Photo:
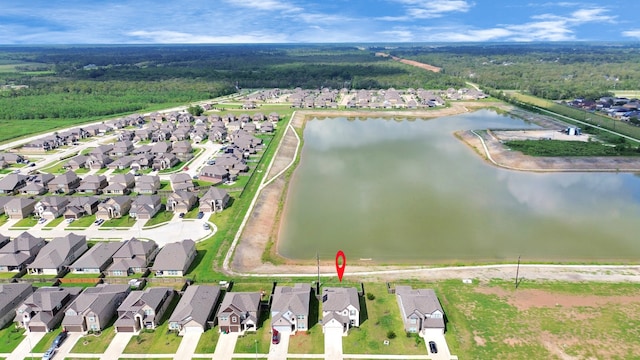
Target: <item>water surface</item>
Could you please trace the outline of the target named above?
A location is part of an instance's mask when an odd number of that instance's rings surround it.
[[[640,208],[640,179],[632,174],[556,173],[544,174],[510,171],[488,165],[467,146],[453,136],[454,131],[462,129],[507,128],[536,128],[522,120],[484,110],[464,115],[429,120],[351,119],[340,118],[308,121],[304,133],[305,143],[298,168],[292,178],[283,219],[278,250],[285,258],[310,259],[317,253],[328,260],[341,248],[350,259],[369,258],[375,261],[408,261],[412,263],[510,261],[521,255],[524,260],[561,261],[636,261],[640,255],[640,241],[638,237]]]

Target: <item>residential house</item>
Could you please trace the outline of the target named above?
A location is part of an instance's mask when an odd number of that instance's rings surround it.
[[[53,239],[41,249],[33,262],[27,266],[28,274],[59,275],[65,271],[67,266],[74,262],[77,258],[85,252],[88,248],[86,240],[86,236],[70,233],[63,237],[57,237]]]
[[[152,167],[155,156],[149,153],[143,153],[141,154],[135,155],[134,159],[130,165],[130,168],[135,171],[137,171],[145,169],[149,169]]]
[[[199,128],[189,133],[189,138],[195,143],[200,143],[207,139],[208,138],[208,134],[205,128]]]
[[[0,249],[0,272],[21,272],[29,264],[33,261],[39,252],[46,244],[43,238],[37,238],[27,232],[23,232]]]
[[[55,328],[59,324],[63,317],[67,306],[80,294],[83,288],[75,287],[40,287],[27,297],[18,307],[15,312],[15,322],[18,327],[28,328],[29,332],[48,332]]]
[[[68,160],[65,167],[74,170],[79,170],[77,169],[88,167],[87,162],[89,158],[89,156],[83,155],[78,155]]]
[[[230,198],[226,190],[222,189],[212,186],[208,190],[199,200],[199,204],[200,211],[205,212],[218,212],[222,211],[226,207],[229,202]]]
[[[70,170],[63,174],[56,177],[47,184],[49,192],[54,193],[74,193],[79,186],[82,179],[76,175],[76,173]]]
[[[93,153],[91,154],[90,154],[88,159],[86,163],[86,166],[90,168],[95,170],[104,168],[109,166],[114,160],[107,155],[108,154],[97,153]]]
[[[132,155],[136,155],[149,154],[151,150],[152,146],[148,145],[143,145],[138,147],[137,147],[132,151]]]
[[[220,295],[220,289],[218,286],[204,285],[192,285],[187,287],[184,293],[170,317],[168,321],[168,328],[173,331],[177,331],[179,336],[188,333],[203,333],[208,327],[208,322],[214,311]]]
[[[190,175],[186,173],[179,173],[171,174],[170,179],[173,191],[195,191],[195,186]]]
[[[107,274],[110,276],[128,276],[135,273],[141,273],[146,271],[149,264],[155,256],[158,246],[153,240],[144,241],[133,238],[126,241],[113,256],[113,263],[107,270]]]
[[[20,306],[27,297],[33,293],[34,289],[30,283],[8,283],[4,284],[0,284],[0,328],[4,328],[9,323],[15,319],[17,306]]]
[[[191,131],[191,127],[189,126],[181,126],[173,132],[169,140],[173,142],[183,141],[189,137],[189,132]]]
[[[130,287],[126,284],[99,284],[95,287],[90,287],[76,297],[74,301],[67,307],[62,324],[64,331],[73,332],[79,332],[83,333],[89,331],[98,332],[104,330],[117,313],[117,308],[130,293]]]
[[[157,171],[162,170],[169,169],[179,164],[180,160],[174,155],[169,153],[162,155],[156,156],[153,161],[152,169]]]
[[[129,212],[130,217],[135,218],[139,220],[146,220],[150,219],[158,213],[162,207],[161,197],[157,195],[139,195],[132,203],[131,208]]]
[[[97,197],[91,196],[83,196],[81,197],[72,197],[67,205],[66,209],[63,215],[65,219],[78,219],[83,216],[95,214],[97,212],[100,201]]]
[[[133,139],[135,141],[144,141],[151,140],[152,129],[144,128],[143,129],[139,129],[135,130],[135,135]]]
[[[246,331],[256,331],[260,314],[260,308],[261,294],[258,292],[227,292],[224,298],[217,314],[218,324],[220,332],[229,333],[233,332],[242,334]]]
[[[111,195],[125,195],[129,194],[135,185],[135,178],[133,174],[129,173],[123,174],[117,174],[111,177],[109,181],[109,185],[104,188],[104,193]]]
[[[307,331],[309,327],[309,316],[311,289],[310,285],[297,283],[293,287],[285,286],[276,286],[273,294],[271,306],[271,327],[277,331],[295,334],[298,331]]]
[[[134,191],[140,194],[155,194],[159,190],[161,186],[160,184],[160,180],[159,176],[155,175],[143,175],[135,178],[135,184]]]
[[[114,146],[111,144],[106,144],[104,145],[100,145],[95,148],[91,150],[90,155],[107,155],[112,151]]]
[[[135,157],[133,156],[123,156],[116,159],[112,162],[107,165],[108,169],[118,170],[122,170],[130,168],[131,165],[135,159]]]
[[[0,160],[9,165],[10,164],[18,164],[22,163],[26,160],[25,159],[22,155],[14,153],[6,153],[2,152],[4,153],[0,153]]]
[[[18,193],[21,189],[27,185],[28,176],[20,174],[11,173],[5,176],[4,178],[0,179],[0,194],[10,195],[14,195]]]
[[[28,195],[40,195],[45,194],[48,190],[47,184],[56,177],[51,174],[44,173],[30,176],[28,180],[27,185],[20,190],[21,194]]]
[[[16,197],[9,201],[4,207],[6,215],[11,219],[22,219],[27,217],[32,214],[36,204],[38,200],[27,198],[18,198]]]
[[[269,121],[275,124],[275,123],[279,122],[280,118],[279,114],[275,112],[273,112],[268,115],[268,121]]]
[[[158,326],[163,315],[170,303],[173,297],[175,292],[172,288],[162,287],[154,287],[141,291],[132,291],[117,309],[118,317],[114,325],[117,332],[137,332],[142,329],[154,329]]]
[[[216,125],[212,125],[209,131],[208,137],[211,141],[216,142],[222,142],[226,140],[227,136],[227,130],[222,123],[215,123]]]
[[[196,256],[196,251],[195,242],[189,238],[180,242],[170,243],[164,245],[155,258],[152,269],[157,277],[176,276],[185,276],[189,268]]]
[[[225,182],[229,181],[229,172],[224,168],[220,166],[216,165],[207,165],[201,168],[199,175],[199,179],[204,181],[211,182],[215,185]]]
[[[88,175],[81,181],[79,186],[76,190],[80,193],[87,194],[93,194],[97,195],[102,193],[103,189],[108,186],[107,179],[105,175]]]
[[[269,122],[262,122],[264,123],[260,123],[259,128],[260,132],[263,133],[271,133],[274,131],[274,127],[273,123]]]
[[[153,144],[153,145],[150,152],[155,156],[160,156],[168,154],[172,152],[172,144],[169,142],[164,141],[160,141]]]
[[[47,196],[41,198],[36,204],[34,208],[34,212],[38,217],[47,219],[48,220],[52,220],[58,217],[62,216],[70,200],[68,196]]]
[[[172,149],[172,153],[179,159],[182,161],[186,161],[192,158],[193,156],[192,154],[193,150],[191,145],[189,141],[176,141],[173,145]]]
[[[128,213],[130,209],[132,201],[129,196],[114,196],[105,200],[98,205],[98,210],[96,213],[96,218],[99,219],[108,220],[114,218],[120,218]]]
[[[237,179],[238,174],[243,172],[247,172],[249,169],[244,159],[233,154],[226,153],[218,156],[215,160],[215,164],[224,168],[228,171],[232,180]]]
[[[10,202],[13,198],[14,197],[0,196],[0,214],[4,214],[4,208],[6,204]]]
[[[69,267],[71,272],[75,274],[101,274],[113,261],[112,257],[120,248],[124,244],[121,242],[98,242],[87,251],[70,266]]]
[[[186,191],[175,191],[168,196],[166,206],[167,211],[173,211],[179,213],[186,213],[191,210],[196,203],[198,199],[195,193],[190,192]]]
[[[342,330],[345,336],[351,327],[359,327],[360,323],[360,307],[359,296],[356,288],[351,287],[347,288],[343,287],[324,287],[322,293],[322,321],[323,333],[326,329],[333,328],[337,328]]]
[[[109,154],[110,156],[117,157],[121,157],[129,155],[134,148],[134,147],[133,143],[129,140],[125,140],[123,141],[119,141],[115,143],[112,149]]]
[[[396,296],[406,332],[413,333],[418,333],[422,336],[435,334],[440,335],[444,334],[445,330],[445,317],[443,309],[433,289],[414,289],[410,286],[396,286]]]

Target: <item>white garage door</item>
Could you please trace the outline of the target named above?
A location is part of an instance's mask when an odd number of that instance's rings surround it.
[[[184,333],[197,334],[202,334],[203,332],[203,331],[202,327],[196,326],[188,326],[183,328],[184,332]]]
[[[443,336],[443,333],[441,329],[426,329],[424,330],[423,331],[424,337],[427,341],[435,339],[440,338]]]
[[[281,325],[279,326],[274,326],[273,328],[277,330],[278,332],[283,333],[290,333],[292,330],[290,325]]]

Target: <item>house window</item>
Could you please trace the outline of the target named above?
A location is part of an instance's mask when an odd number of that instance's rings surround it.
[[[435,313],[430,316],[433,318],[438,318],[436,319],[442,318],[442,314],[438,312]]]
[[[89,322],[95,322],[95,316],[91,316],[88,318]]]
[[[295,317],[299,320],[303,320],[305,319],[305,315],[298,315]]]
[[[96,331],[100,330],[99,329],[98,325],[94,324],[93,324],[90,326],[91,330]]]
[[[410,327],[412,328],[409,328],[409,332],[412,333],[416,333],[417,331],[418,330],[414,327]]]
[[[152,316],[154,312],[152,309],[145,309],[144,312],[146,316]]]
[[[231,321],[232,323],[236,323],[237,322],[237,318],[238,317],[235,316],[231,317]]]
[[[417,324],[417,319],[415,318],[411,318],[410,320],[410,324]]]
[[[228,321],[229,318],[228,315],[224,315],[226,316],[220,316],[220,321]]]
[[[356,311],[354,310],[350,310],[350,316],[356,316]]]

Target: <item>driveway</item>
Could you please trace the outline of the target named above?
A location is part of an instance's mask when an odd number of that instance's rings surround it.
[[[343,336],[343,332],[341,328],[326,328],[324,334],[325,360],[339,360],[343,359],[342,340]]]
[[[217,360],[231,360],[233,356],[236,344],[238,337],[238,333],[232,333],[226,334],[222,333],[219,337],[215,350],[213,358]]]
[[[202,334],[200,333],[185,333],[182,337],[182,341],[181,341],[175,356],[174,355],[174,359],[179,360],[190,360],[195,352],[197,346],[200,338]]]
[[[116,333],[114,337],[109,345],[106,350],[103,356],[104,359],[116,359],[120,358],[126,346],[135,334],[136,333]]]
[[[288,355],[288,349],[290,336],[290,332],[280,332],[280,340],[279,344],[275,344],[271,343],[269,353],[267,358],[270,360],[286,360]]]
[[[451,360],[451,355],[444,334],[440,334],[436,335],[432,334],[428,334],[423,338],[426,346],[427,352],[429,354],[429,358],[435,360]],[[430,352],[429,345],[429,341],[435,341],[438,352],[436,355]]]
[[[77,342],[83,335],[82,333],[72,332],[68,332],[68,335],[66,339],[59,348],[57,353],[55,357],[58,358],[63,359],[67,357],[70,351]]]
[[[31,349],[44,337],[46,333],[42,332],[32,332],[27,334],[25,338],[7,358],[7,360],[21,360],[29,358],[32,353]]]

